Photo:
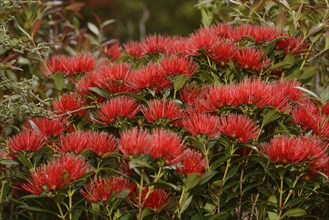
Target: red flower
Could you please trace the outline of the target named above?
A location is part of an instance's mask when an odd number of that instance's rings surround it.
[[[115,64],[111,66],[102,66],[104,67],[98,69],[96,74],[95,76],[96,80],[95,84],[97,84],[102,88],[111,92],[112,93],[126,92],[130,92],[132,90],[126,83],[128,77],[131,72],[131,69],[129,65],[125,64]]]
[[[219,23],[218,25],[214,27],[216,33],[219,37],[224,38],[229,38],[229,34],[231,31],[232,27],[230,25],[224,24]]]
[[[119,148],[122,153],[126,156],[132,155],[135,156],[135,155],[148,154],[150,153],[150,135],[148,131],[134,127],[132,130],[126,131],[121,132],[120,135]]]
[[[143,47],[142,43],[134,41],[131,41],[123,45],[124,49],[128,52],[129,55],[135,57],[139,58],[139,57],[143,56]]]
[[[112,197],[113,196],[117,197],[120,193],[124,191],[128,191],[130,193],[134,190],[135,186],[136,185],[129,180],[121,176],[114,176],[110,178],[103,178],[101,177],[97,178],[95,177],[92,181],[85,185],[84,184],[84,189],[81,189],[80,192],[86,199],[94,203],[101,201],[105,203],[107,203]]]
[[[228,31],[229,38],[233,41],[246,40],[248,40],[249,39],[244,36],[252,36],[253,26],[249,25],[241,25],[233,28],[229,28]]]
[[[148,103],[147,107],[142,110],[143,113],[148,122],[150,123],[160,119],[166,119],[170,121],[173,121],[178,119],[183,114],[183,110],[179,108],[179,106],[176,102],[167,100],[168,99],[164,99],[160,100],[154,100]]]
[[[41,167],[37,168],[35,172],[32,173],[30,178],[27,183],[22,184],[22,188],[29,192],[33,194],[40,194],[45,191],[46,192],[64,188],[66,186],[71,182],[76,180],[82,177],[87,171],[88,164],[83,158],[71,156],[64,156],[60,158],[55,159],[46,165],[42,165]]]
[[[119,42],[117,41],[114,42],[106,45],[104,49],[105,55],[106,53],[109,57],[111,61],[115,61],[116,60],[120,57],[121,53],[119,46]]]
[[[286,54],[293,53],[298,53],[307,48],[307,44],[305,43],[303,38],[298,36],[296,37],[288,37],[288,35],[282,35],[287,37],[288,38],[284,38],[277,41],[275,47],[276,45],[276,49],[281,50]]]
[[[254,105],[260,108],[270,104],[272,100],[272,90],[270,85],[258,79],[257,80],[253,79],[248,79],[241,82],[243,83],[231,85],[229,87],[232,99],[231,102],[233,106],[248,105]]]
[[[169,44],[168,46],[167,53],[168,55],[172,55],[185,56],[187,52],[189,45],[189,39],[184,37],[174,36],[173,35],[170,46]]]
[[[202,92],[202,88],[199,86],[191,84],[187,84],[180,90],[179,91],[179,95],[183,103],[184,103],[187,105],[193,105],[195,104],[198,97]]]
[[[29,122],[25,124],[25,127],[29,130],[34,130],[36,129],[42,133],[47,136],[59,136],[66,128],[66,118],[60,117],[61,118],[49,119],[42,117],[36,117],[38,118],[33,118],[29,120]]]
[[[97,114],[100,119],[104,122],[109,123],[111,123],[116,120],[120,117],[128,119],[130,119],[135,116],[138,112],[140,108],[138,103],[132,98],[121,96],[114,98],[106,102],[101,105]]]
[[[233,86],[229,86],[225,85],[220,87],[218,86],[214,86],[209,88],[207,96],[205,101],[207,104],[207,109],[210,111],[212,111],[216,109],[216,108],[220,108],[227,105],[230,106],[230,105],[234,105],[238,104],[233,101],[235,100],[232,96],[232,88],[234,88]]]
[[[186,175],[188,175],[192,173],[198,173],[200,174],[205,171],[204,170],[206,165],[206,161],[203,154],[200,152],[196,150],[188,149],[186,149],[183,154],[183,155],[177,162],[177,172],[182,173]]]
[[[314,133],[319,133],[320,130],[318,124],[319,126],[320,116],[320,111],[318,107],[310,100],[305,98],[302,102],[301,106],[296,106],[293,108],[291,113],[293,117],[293,123],[300,125],[301,128],[305,130],[310,130],[312,129]]]
[[[216,44],[218,37],[215,32],[214,29],[208,28],[200,28],[194,33],[190,35],[190,40],[189,47],[190,55],[196,56],[200,56],[199,50],[203,50],[206,52],[210,49],[212,45]]]
[[[308,162],[309,166],[312,170],[320,170],[325,167],[329,160],[326,152],[327,148],[327,145],[320,141],[311,137],[302,136],[300,137],[293,137],[279,136],[274,138],[268,143],[264,145],[261,149],[269,158],[272,161],[276,163],[287,164],[293,164],[303,162]]]
[[[263,59],[264,54],[263,54],[259,51],[256,49],[252,49],[248,48],[246,49],[240,49],[236,55],[235,58],[235,62],[240,65],[242,69],[249,70],[247,69],[259,70],[263,68],[266,68],[269,63],[270,63],[270,59]]]
[[[214,138],[219,132],[218,128],[220,121],[218,117],[207,114],[192,114],[190,117],[182,120],[182,123],[185,128],[188,132],[194,136],[202,134],[206,135],[212,138]]]
[[[128,85],[132,87],[134,90],[138,91],[149,88],[150,89],[156,92],[159,92],[165,89],[173,87],[170,81],[166,78],[166,76],[162,70],[163,69],[160,69],[159,65],[150,63],[146,66],[139,70],[138,70],[131,74],[128,80]]]
[[[98,156],[101,157],[108,153],[115,152],[117,149],[117,140],[113,135],[109,135],[105,132],[88,132],[87,135],[87,142],[88,146],[91,150],[93,152]]]
[[[227,66],[229,61],[233,59],[236,55],[238,51],[238,47],[237,49],[231,42],[227,41],[218,41],[217,44],[211,45],[210,49],[208,51],[208,56],[210,57],[217,63],[221,66],[223,67]]]
[[[271,41],[280,36],[281,35],[280,30],[279,32],[276,28],[265,26],[254,26],[252,29],[251,35],[256,41],[256,42],[260,44],[265,42],[267,41]]]
[[[241,143],[245,143],[257,137],[259,133],[260,132],[258,127],[255,122],[248,118],[244,115],[240,115],[232,114],[230,115],[221,117],[221,122],[218,127],[219,130],[222,135],[225,135],[231,138],[236,139]]]
[[[51,75],[57,72],[62,73],[66,75],[71,75],[88,72],[92,71],[95,67],[96,63],[96,59],[92,56],[88,54],[81,54],[74,57],[58,56],[54,56],[51,58],[46,62],[46,66],[42,67],[42,70],[45,75],[49,77]]]
[[[172,160],[180,156],[185,148],[184,144],[180,137],[178,136],[174,132],[162,129],[154,129],[150,137],[150,143],[149,148],[152,158],[160,158],[164,160],[168,163]]]
[[[143,208],[149,208],[154,210],[158,210],[159,209],[169,202],[172,198],[172,196],[163,189],[157,189],[153,191],[150,193],[148,193],[148,189],[145,189],[142,194],[142,200]],[[147,194],[148,196],[149,197],[145,198]]]
[[[190,59],[188,59],[181,57],[176,57],[172,56],[170,57],[162,58],[161,63],[160,65],[165,76],[174,75],[179,75],[184,74],[188,77],[191,77],[198,69],[197,65]]]
[[[22,150],[29,151],[36,151],[40,149],[44,146],[45,142],[45,137],[42,133],[35,131],[27,130],[29,131],[24,131],[11,138],[9,138],[8,143],[8,145],[10,152],[14,153],[18,152]]]
[[[72,152],[76,154],[78,154],[88,149],[87,138],[87,134],[84,132],[73,132],[75,133],[71,133],[61,136],[59,142],[58,146],[56,146],[56,149],[59,153],[64,154],[68,152]]]
[[[169,37],[158,35],[150,35],[146,37],[145,37],[142,42],[142,46],[144,50],[145,53],[155,54],[159,53],[163,53],[166,52],[168,45],[170,45],[171,40]]]
[[[328,116],[329,114],[329,101],[328,101],[324,103],[321,109],[321,112],[326,115]]]
[[[87,73],[78,81],[76,85],[76,89],[80,94],[85,95],[89,93],[90,93],[90,87],[97,87],[97,85],[95,83],[97,78],[98,78],[96,73]]]
[[[67,113],[69,114],[85,116],[87,112],[86,110],[82,109],[86,104],[82,97],[76,94],[65,94],[59,99],[55,101],[53,101],[53,107],[56,112],[56,113],[61,114]]]

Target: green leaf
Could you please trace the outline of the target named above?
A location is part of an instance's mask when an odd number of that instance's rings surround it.
[[[229,169],[229,171],[227,173],[226,180],[228,180],[230,178],[239,170],[240,166],[238,165],[235,166]]]
[[[36,207],[29,206],[25,205],[18,206],[20,207],[18,208],[23,209],[25,210],[37,212],[48,213],[56,215],[58,214],[55,212],[49,211],[49,210]]]
[[[229,218],[229,214],[226,212],[222,212],[218,213],[214,215],[213,215],[208,219],[211,220],[225,220]]]
[[[285,217],[298,217],[306,215],[306,211],[300,208],[294,208],[296,209],[291,209],[284,213],[282,217],[282,218]]]
[[[34,166],[33,165],[27,157],[21,152],[17,152],[17,153],[16,155],[18,160],[25,166],[29,169],[30,169]]]
[[[218,173],[217,171],[210,171],[206,173],[207,174],[203,176],[200,180],[199,185],[202,185],[206,183]]]
[[[186,182],[186,186],[187,190],[194,188],[200,181],[200,174],[196,173],[191,173],[187,178]]]
[[[135,158],[130,161],[129,162],[129,167],[130,169],[142,167],[146,167],[152,169],[154,169],[150,164],[145,161],[138,158]]]
[[[17,165],[20,164],[15,161],[10,159],[2,159],[1,161],[0,159],[0,164],[7,165]]]
[[[273,109],[273,110],[268,111],[264,117],[262,121],[262,125],[261,126],[262,128],[266,125],[278,119],[280,115],[280,113],[277,109]]]
[[[95,87],[91,87],[88,89],[94,92],[102,97],[107,98],[113,98],[113,96],[105,90],[100,89]]]
[[[55,86],[60,92],[64,87],[65,79],[63,75],[60,73],[58,72],[54,74],[54,80]]]
[[[176,92],[184,86],[187,80],[187,76],[184,74],[180,74],[182,75],[177,76],[174,82],[174,94],[176,94]]]
[[[193,197],[193,195],[191,196],[187,199],[184,201],[184,203],[181,208],[179,212],[181,214],[187,209],[191,202]]]
[[[316,66],[312,66],[310,67],[306,67],[303,69],[303,73],[300,77],[300,79],[307,79],[315,75],[318,69],[318,67]]]

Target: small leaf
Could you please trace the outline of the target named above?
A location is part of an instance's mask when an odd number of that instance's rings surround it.
[[[187,80],[187,76],[184,74],[182,74],[177,77],[176,78],[174,82],[174,92],[176,95],[176,92],[184,86]]]
[[[19,25],[17,25],[18,29],[31,40],[32,40],[32,37]]]
[[[25,166],[29,169],[30,169],[34,166],[33,165],[22,152],[17,152],[16,156],[19,161]]]
[[[193,196],[190,196],[189,198],[184,201],[184,203],[181,208],[179,212],[181,214],[187,209],[190,204],[192,200]]]
[[[197,173],[191,173],[187,178],[186,182],[186,186],[187,190],[194,188],[200,181],[200,175]]]
[[[309,66],[311,67],[307,67],[303,69],[303,73],[300,77],[300,79],[307,79],[313,76],[317,73],[318,67],[316,66]]]
[[[280,114],[278,110],[276,109],[274,109],[272,110],[268,112],[267,112],[262,121],[262,123],[261,127],[263,127],[268,124],[274,121],[279,118]]]
[[[145,161],[138,158],[135,158],[130,161],[129,162],[129,168],[131,169],[141,167],[146,167],[151,169],[155,169],[152,166]]]
[[[293,208],[295,209],[291,209],[284,213],[282,217],[282,218],[285,217],[298,217],[306,215],[306,211],[300,208]]]
[[[63,75],[57,72],[57,73],[54,74],[54,80],[55,86],[60,92],[64,87],[64,85],[65,79]]]
[[[318,100],[320,100],[320,98],[313,92],[305,88],[298,86],[294,87],[314,97]]]
[[[213,215],[208,219],[211,220],[225,220],[229,218],[229,214],[226,212],[222,212],[218,213],[214,215]]]
[[[7,165],[17,165],[20,164],[15,161],[10,159],[1,159],[0,162],[0,164]]]
[[[112,95],[105,90],[100,89],[95,87],[89,87],[89,91],[90,90],[94,92],[102,97],[107,98],[113,98]]]
[[[218,173],[217,171],[210,171],[206,173],[207,174],[203,176],[200,180],[199,185],[205,184],[206,183]]]
[[[277,15],[276,22],[276,28],[281,31],[283,28],[287,18],[286,13],[286,12],[287,11],[283,10]]]
[[[97,36],[98,36],[100,32],[99,31],[98,27],[94,24],[90,22],[88,22],[87,25],[89,30]]]
[[[324,25],[323,23],[319,23],[317,24],[316,24],[313,26],[312,27],[308,33],[307,37],[308,35],[308,37],[313,35],[321,30],[324,26]]]

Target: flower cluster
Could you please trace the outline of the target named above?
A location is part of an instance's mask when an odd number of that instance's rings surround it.
[[[42,68],[45,76],[65,77],[62,87],[63,94],[56,94],[58,98],[51,103],[49,118],[41,117],[32,118],[21,127],[23,131],[6,140],[9,156],[19,164],[18,174],[30,170],[30,176],[21,186],[28,193],[46,196],[57,205],[61,217],[66,218],[61,209],[67,208],[66,216],[72,214],[71,202],[75,202],[84,215],[91,215],[99,210],[99,214],[94,218],[128,218],[135,214],[137,219],[142,219],[144,215],[153,215],[154,220],[161,214],[171,219],[199,219],[198,213],[205,213],[205,219],[217,214],[234,219],[243,219],[242,215],[252,209],[244,199],[250,198],[259,211],[257,199],[272,195],[281,199],[277,210],[281,212],[286,202],[282,199],[302,195],[305,191],[295,192],[298,188],[294,183],[309,184],[310,176],[320,178],[319,173],[329,174],[329,159],[327,148],[329,133],[328,115],[329,103],[314,102],[304,93],[303,82],[285,78],[301,65],[299,56],[306,46],[301,37],[293,37],[272,27],[248,25],[232,26],[224,23],[213,26],[200,28],[187,37],[154,35],[148,36],[141,41],[128,42],[122,45],[116,40],[100,48],[99,58],[85,54],[69,57],[60,55],[51,57]],[[283,167],[292,167],[284,178],[274,171]],[[286,68],[286,54],[299,61]],[[239,216],[233,214],[232,207],[237,204],[234,210],[242,210]],[[289,190],[282,190],[284,184],[289,185]],[[224,202],[233,206],[228,209]]]

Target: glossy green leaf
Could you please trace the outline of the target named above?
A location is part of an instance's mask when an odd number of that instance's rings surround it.
[[[95,87],[91,87],[88,89],[94,92],[102,97],[107,98],[113,98],[113,96],[105,90],[100,89]]]
[[[196,173],[191,173],[187,178],[186,182],[186,186],[187,190],[194,188],[200,181],[200,174]]]
[[[298,208],[293,208],[295,209],[291,209],[284,213],[282,217],[298,217],[306,215],[306,211],[304,209]]]
[[[262,123],[261,127],[263,127],[268,124],[276,120],[280,117],[280,113],[277,109],[273,109],[273,110],[268,111],[264,117],[262,121]]]

